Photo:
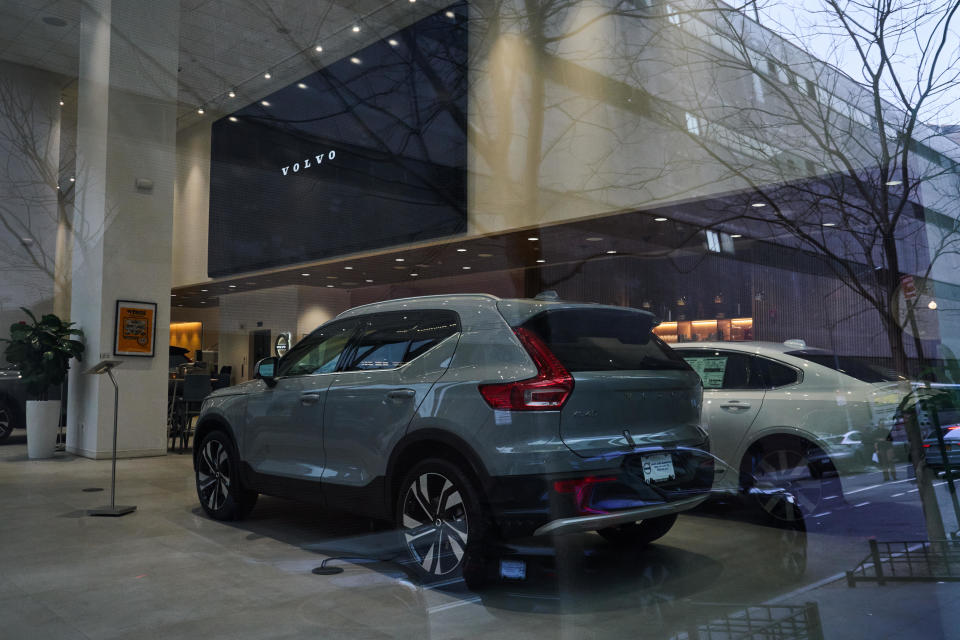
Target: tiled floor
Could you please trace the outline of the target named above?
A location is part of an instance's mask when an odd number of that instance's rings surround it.
[[[787,605],[818,601],[826,638],[887,637],[960,637],[960,625],[952,624],[960,590],[956,585],[862,586],[851,590],[842,582],[815,583],[853,565],[863,553],[863,537],[810,533],[808,571],[800,580],[785,580],[773,570],[781,532],[746,520],[704,515],[683,516],[674,531],[644,553],[615,552],[594,534],[525,548],[532,578],[525,584],[499,586],[476,595],[459,583],[426,588],[411,581],[398,563],[388,561],[401,551],[392,532],[364,520],[264,497],[248,520],[234,524],[217,523],[204,516],[196,503],[189,455],[119,461],[117,503],[138,505],[136,513],[120,518],[88,518],[85,510],[109,502],[110,463],[60,454],[52,461],[28,461],[22,437],[16,436],[0,448],[0,638],[485,638],[680,638],[696,625],[780,596]],[[367,557],[356,561],[335,560],[346,571],[334,576],[315,576],[310,571],[330,556]],[[537,557],[545,569],[533,576]],[[83,492],[90,487],[107,489],[102,492]]]

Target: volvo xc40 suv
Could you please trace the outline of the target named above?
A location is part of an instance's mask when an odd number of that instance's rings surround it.
[[[389,301],[353,308],[315,330],[282,357],[259,361],[254,380],[214,392],[205,401],[197,424],[194,451],[197,493],[203,510],[217,520],[241,519],[252,509],[259,493],[321,502],[325,506],[393,522],[399,530],[415,571],[428,579],[460,572],[491,540],[596,530],[613,542],[643,545],[667,533],[679,514],[707,498],[714,474],[705,431],[699,426],[702,388],[696,372],[651,332],[655,319],[646,311],[618,307],[498,298],[486,295],[450,295]]]

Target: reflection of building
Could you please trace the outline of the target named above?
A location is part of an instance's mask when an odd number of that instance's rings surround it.
[[[864,195],[833,197],[886,174],[872,155],[877,126],[865,97],[845,78],[737,14],[682,14],[684,3],[634,3],[637,9],[606,16],[603,4],[573,4],[541,25],[517,3],[476,2],[468,8],[434,3],[334,3],[314,32],[286,5],[270,21],[233,0],[221,0],[198,7],[163,0],[142,16],[117,5],[104,15],[93,4],[64,17],[63,33],[33,14],[20,16],[23,35],[4,52],[6,70],[14,63],[44,70],[3,75],[19,94],[37,97],[34,120],[47,175],[23,162],[46,201],[17,211],[38,222],[40,266],[32,263],[20,239],[2,235],[15,274],[40,278],[0,292],[3,314],[20,304],[53,307],[25,294],[29,289],[52,299],[57,269],[72,286],[58,287],[57,307],[68,309],[92,337],[91,352],[109,352],[112,300],[126,298],[159,302],[158,354],[167,347],[166,320],[203,322],[202,337],[176,343],[216,354],[242,380],[282,332],[298,338],[347,307],[388,297],[478,290],[511,297],[555,288],[563,298],[647,307],[664,321],[659,330],[670,339],[805,339],[809,344],[879,358],[891,356],[880,317],[816,250],[783,225],[771,224],[774,210],[823,238],[827,250],[845,256],[846,280],[882,277],[868,265],[878,257],[855,241],[871,224],[845,215]],[[953,219],[951,175],[925,183],[895,235],[901,272],[922,276]],[[146,427],[122,448],[134,455],[162,451],[165,363],[159,361],[129,369],[127,387],[150,401],[129,412]],[[105,450],[98,426],[109,406],[97,383],[76,378],[70,446],[92,456]],[[802,124],[830,130],[856,170],[847,189],[835,163]],[[915,175],[958,156],[945,138],[917,144]],[[935,262],[929,296],[956,299],[953,256]],[[925,322],[924,350],[960,339],[960,326]],[[144,31],[169,34],[166,40],[131,37]],[[25,42],[46,42],[45,57]]]

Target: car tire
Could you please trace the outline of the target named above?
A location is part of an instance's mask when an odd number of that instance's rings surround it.
[[[677,514],[670,515],[653,518],[634,523],[630,523],[614,527],[598,530],[597,533],[610,543],[617,546],[641,548],[664,536],[673,527],[677,519]]]
[[[14,429],[18,426],[17,421],[17,415],[11,403],[5,399],[0,399],[0,442],[5,441],[12,433]]]
[[[462,577],[470,588],[476,589],[486,585],[487,574],[483,551],[492,530],[489,514],[474,481],[457,466],[444,459],[432,458],[417,463],[404,475],[398,490],[395,518],[409,562],[417,578],[423,582],[434,582]]]
[[[803,443],[796,440],[774,438],[754,446],[744,459],[742,467],[743,488],[764,512],[778,519],[786,520],[813,515],[823,508],[825,499],[834,491],[837,498],[842,497],[842,489],[836,472],[826,453],[812,443]],[[791,495],[794,509],[784,499],[784,494]]]
[[[232,439],[224,432],[216,430],[206,434],[198,448],[196,467],[196,486],[198,498],[205,513],[215,520],[227,521],[240,520],[247,516],[257,502],[258,492],[243,488],[240,476],[239,457]]]

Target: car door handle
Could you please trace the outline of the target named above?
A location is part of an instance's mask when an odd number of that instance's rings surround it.
[[[727,403],[720,404],[721,408],[730,409],[749,409],[751,404],[738,401],[730,401]]]
[[[415,395],[415,391],[412,389],[398,389],[387,392],[386,397],[391,400],[397,400],[413,398]]]
[[[320,394],[315,392],[311,393],[305,393],[301,394],[301,405],[308,406],[313,405],[319,402],[320,398]]]

